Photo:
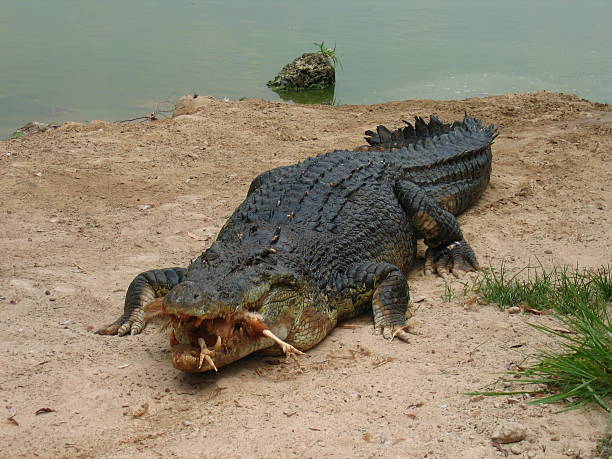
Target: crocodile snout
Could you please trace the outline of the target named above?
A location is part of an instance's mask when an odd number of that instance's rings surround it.
[[[203,291],[199,285],[191,281],[183,281],[169,292],[164,299],[164,303],[169,312],[173,312],[175,310],[179,312],[186,312],[192,308],[196,308],[206,302],[211,300],[210,295]]]

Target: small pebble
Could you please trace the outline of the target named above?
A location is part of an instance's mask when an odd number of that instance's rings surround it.
[[[499,426],[492,436],[491,439],[496,442],[502,444],[519,442],[525,439],[527,435],[527,431],[522,425],[515,423],[511,422],[507,422]]]
[[[510,314],[516,314],[520,313],[521,309],[519,306],[513,306],[511,307],[506,309],[507,313]]]
[[[544,250],[544,253],[547,254],[551,254],[553,253],[552,250],[548,249]]]

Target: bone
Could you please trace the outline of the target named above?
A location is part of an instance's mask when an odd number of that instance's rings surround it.
[[[206,346],[205,340],[202,338],[198,338],[198,343],[201,349],[199,359],[199,370],[202,366],[205,359],[215,371],[219,371],[210,355],[214,355],[214,351],[209,350]]]
[[[216,372],[218,372],[218,370],[214,362],[210,356],[206,354],[204,354],[203,358],[209,363]],[[202,364],[202,360],[200,360],[199,368],[201,368]],[[199,357],[202,358],[202,355]]]
[[[284,352],[286,356],[297,355],[301,355],[305,354],[291,345],[283,341],[272,333],[269,329],[265,329],[267,330],[263,330],[262,334],[270,338],[278,344]]]

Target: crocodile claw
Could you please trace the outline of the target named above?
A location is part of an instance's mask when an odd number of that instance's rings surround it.
[[[396,337],[402,340],[402,341],[409,342],[409,334],[414,332],[409,332],[409,327],[410,326],[406,325],[404,326],[399,328],[394,331],[392,335],[392,339]]]
[[[428,248],[425,255],[426,259],[425,264],[425,274],[437,274],[446,279],[451,273],[457,277],[460,277],[462,272],[466,272],[479,270],[479,265],[473,250],[465,240],[460,240],[443,247],[432,248]]]
[[[374,334],[378,335],[382,334],[385,339],[391,341],[396,337],[405,342],[409,342],[410,334],[413,333],[409,331],[409,325],[405,325],[398,327],[385,327],[385,326],[374,329]]]
[[[97,334],[104,335],[116,335],[120,336],[131,335],[136,335],[142,332],[146,325],[143,319],[136,318],[132,318],[130,315],[130,318],[126,319],[121,318],[111,324],[101,328],[96,331]]]
[[[156,298],[143,306],[134,307],[129,314],[125,313],[118,319],[114,322],[96,331],[97,334],[104,335],[115,335],[122,336],[129,335],[133,336],[141,333],[144,329],[147,323],[155,319],[165,317],[162,307],[162,303],[163,297]]]

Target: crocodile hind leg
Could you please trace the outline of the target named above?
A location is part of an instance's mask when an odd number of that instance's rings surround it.
[[[396,184],[395,191],[400,203],[411,219],[412,223],[419,233],[423,235],[425,244],[429,247],[426,253],[425,271],[430,273],[434,272],[444,277],[452,273],[458,276],[461,271],[471,271],[478,270],[479,266],[474,252],[464,239],[455,216],[442,208],[434,198],[419,186],[409,181],[401,181]]]
[[[104,335],[115,335],[123,336],[127,334],[135,335],[141,332],[146,326],[145,315],[145,307],[150,304],[155,300],[164,296],[175,286],[182,282],[187,269],[175,267],[163,269],[147,271],[136,276],[129,286],[126,294],[123,313],[119,319],[107,326],[101,328],[96,333]],[[154,303],[154,307],[160,306]]]
[[[390,340],[397,337],[407,342],[409,335],[407,330],[406,315],[409,299],[409,291],[406,278],[399,268],[392,264],[383,262],[377,263],[366,263],[355,266],[346,273],[353,283],[351,289],[355,291],[373,291],[372,298],[372,308],[375,332]]]

